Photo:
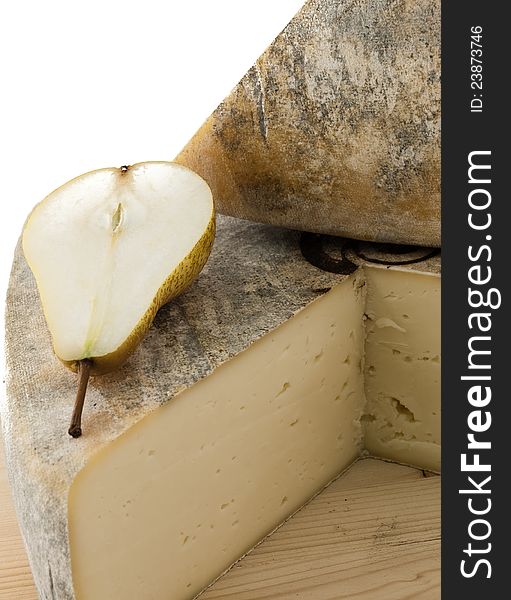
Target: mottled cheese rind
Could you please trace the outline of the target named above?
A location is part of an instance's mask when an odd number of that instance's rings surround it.
[[[175,160],[197,171],[210,184],[219,212],[255,221],[366,240],[440,247],[440,0],[419,0],[400,2],[385,0],[309,0],[188,143]]]

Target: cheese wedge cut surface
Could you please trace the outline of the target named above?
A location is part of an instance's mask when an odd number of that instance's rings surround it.
[[[366,448],[372,455],[386,458],[402,463],[411,464],[436,471],[440,471],[440,288],[438,278],[416,273],[371,268],[366,270],[367,280],[365,367],[365,387],[366,401],[363,420],[365,427],[364,443]]]
[[[143,420],[92,459],[73,482],[69,503],[69,525],[73,568],[77,598],[162,598],[184,598],[197,593],[351,463],[361,452],[362,349],[363,345],[362,307],[355,279],[329,293],[317,307],[308,307],[215,372]],[[133,577],[125,575],[127,548],[136,567]],[[344,322],[339,321],[339,305],[344,308]],[[104,556],[98,562],[98,547],[104,549]]]
[[[408,266],[379,265],[360,257],[368,254],[346,251],[354,272],[348,276],[323,271],[306,261],[300,250],[298,233],[221,217],[216,241],[210,261],[196,283],[182,296],[159,312],[146,340],[121,370],[91,381],[88,394],[87,435],[72,441],[65,431],[77,379],[53,357],[32,277],[19,251],[12,272],[7,311],[8,395],[2,413],[8,468],[18,514],[38,590],[42,598],[93,600],[187,599],[192,598],[365,452],[439,471],[439,256]],[[377,253],[388,262],[397,258]]]

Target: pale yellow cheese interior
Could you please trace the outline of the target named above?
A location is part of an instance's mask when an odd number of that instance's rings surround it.
[[[363,289],[354,277],[313,303],[208,377],[147,417],[97,455],[77,477],[69,495],[69,524],[73,574],[77,598],[91,600],[170,600],[191,598],[359,456],[362,442],[361,424],[363,388]]]
[[[230,361],[150,415],[98,453],[76,477],[69,495],[69,531],[73,577],[77,600],[185,600],[194,596],[355,460],[367,446],[370,453],[432,469],[439,469],[439,412],[438,341],[439,277],[422,274],[365,268],[331,290]]]
[[[365,384],[366,404],[363,420],[365,427],[365,446],[371,454],[436,471],[440,471],[440,284],[438,276],[396,270],[366,269],[368,284],[366,314]]]

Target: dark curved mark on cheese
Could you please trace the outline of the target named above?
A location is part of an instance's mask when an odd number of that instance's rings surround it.
[[[302,254],[306,260],[314,266],[328,272],[348,275],[354,272],[358,267],[346,257],[345,252],[351,244],[351,240],[339,237],[327,235],[303,232],[300,239],[300,247]],[[341,258],[335,257],[327,253],[324,247],[327,242],[340,251]]]
[[[418,263],[438,255],[441,251],[437,248],[428,248],[406,245],[401,245],[386,243],[365,243],[364,245],[369,247],[369,249],[383,256],[372,256],[361,249],[361,243],[357,241],[353,241],[352,247],[357,256],[362,259],[376,264],[399,265],[404,265]],[[398,258],[408,254],[409,258]],[[386,255],[395,255],[396,259],[392,258]]]
[[[346,256],[349,249],[360,258],[371,263],[387,265],[407,265],[422,262],[440,253],[439,249],[384,243],[371,243],[328,235],[303,232],[300,239],[300,248],[303,256],[308,262],[324,271],[346,275],[353,273],[359,267]],[[333,252],[339,256],[333,256],[330,252]]]

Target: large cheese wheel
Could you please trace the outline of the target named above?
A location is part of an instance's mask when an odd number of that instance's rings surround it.
[[[422,251],[394,254],[368,243],[345,245],[343,259],[333,241],[311,234],[301,239],[297,232],[220,216],[217,237],[210,260],[196,282],[178,299],[161,309],[141,346],[119,370],[90,380],[81,439],[71,439],[67,430],[78,379],[54,357],[34,279],[18,247],[7,300],[6,337],[9,374],[7,400],[0,404],[8,471],[20,524],[40,598],[50,600],[189,600],[362,454],[363,449],[388,459],[438,470],[440,454],[439,379],[439,255],[426,258]]]
[[[340,235],[358,239],[435,246],[440,246],[440,0],[309,0],[176,158],[197,172],[209,183],[220,213],[302,230]]]

